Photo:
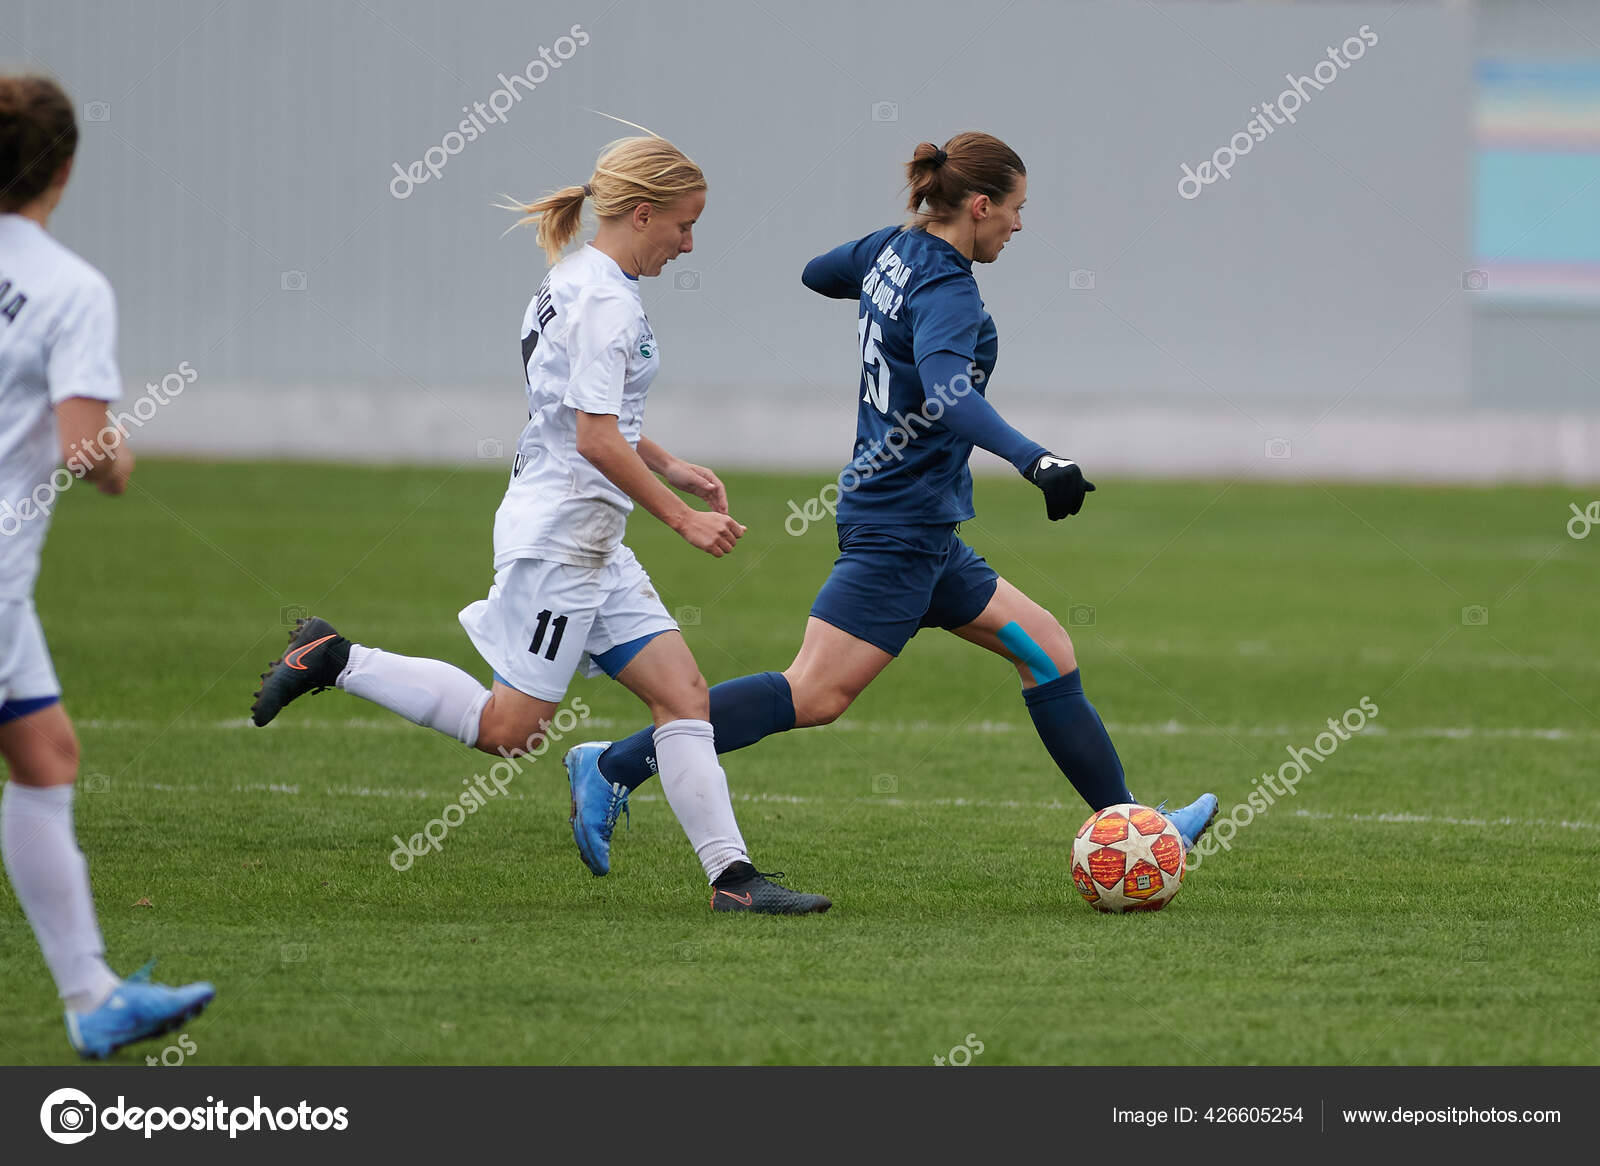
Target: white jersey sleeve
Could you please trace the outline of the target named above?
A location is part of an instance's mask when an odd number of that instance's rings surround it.
[[[121,397],[121,385],[116,356],[117,315],[114,294],[110,284],[97,272],[98,279],[84,281],[64,308],[48,348],[46,371],[50,402],[55,405],[75,396],[114,402]]]
[[[628,369],[628,354],[636,338],[639,307],[637,299],[628,300],[604,286],[584,289],[573,309],[567,336],[571,366],[562,403],[570,408],[592,414],[620,415]]]

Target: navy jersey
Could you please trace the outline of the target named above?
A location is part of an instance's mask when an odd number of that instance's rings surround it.
[[[953,246],[924,230],[888,227],[811,260],[802,279],[810,289],[835,298],[859,297],[858,341],[862,362],[857,432],[852,461],[840,473],[837,518],[840,523],[893,524],[953,524],[972,518],[971,443],[934,420],[943,410],[935,385],[925,385],[917,366],[939,352],[957,357],[967,366],[971,391],[982,393],[997,358],[997,330],[980,297],[969,259]],[[968,385],[946,386],[946,393],[963,394]]]

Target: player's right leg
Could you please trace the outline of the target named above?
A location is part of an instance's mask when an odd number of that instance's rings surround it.
[[[1002,578],[962,543],[942,584],[935,613],[953,633],[1008,660],[1017,670],[1023,686],[1023,698],[1041,740],[1055,762],[1092,810],[1137,800],[1127,789],[1123,768],[1103,721],[1085,694],[1074,648],[1066,631],[1049,611]],[[1188,805],[1165,813],[1182,834],[1186,848],[1192,848],[1215,816],[1218,803],[1214,794],[1206,793]],[[979,611],[973,615],[971,602],[964,605],[949,597],[987,595]],[[967,581],[984,580],[982,592]]]
[[[444,661],[408,656],[351,642],[325,620],[314,617],[297,622],[284,655],[265,672],[251,711],[254,723],[264,727],[289,703],[305,693],[336,687],[484,752],[521,753],[533,747],[564,693],[582,650],[588,624],[571,622],[591,619],[598,602],[597,573],[539,560],[516,560],[498,571],[488,597],[468,606],[459,616],[475,647],[495,671],[495,687],[488,689],[463,670]]]
[[[84,857],[78,846],[73,823],[73,800],[79,748],[72,726],[58,698],[20,699],[0,703],[0,748],[10,775],[0,800],[0,854],[13,889],[36,936],[63,1003],[70,1043],[82,1057],[103,1058],[124,1045],[168,1032],[200,1012],[215,995],[213,986],[202,982],[175,988],[149,983],[138,975],[122,981],[107,965]]]

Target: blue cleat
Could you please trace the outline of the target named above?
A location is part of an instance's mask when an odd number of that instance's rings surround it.
[[[86,1059],[103,1059],[124,1046],[173,1031],[203,1011],[215,996],[215,988],[208,982],[199,982],[176,988],[148,981],[153,960],[121,983],[100,1007],[88,1013],[66,1012],[65,1020],[70,1042],[79,1055]]]
[[[569,819],[581,859],[595,876],[603,876],[609,872],[609,846],[618,817],[628,811],[628,787],[608,782],[599,770],[598,759],[611,742],[587,742],[574,747],[565,754],[564,763],[568,771],[571,791],[571,815]]]
[[[1178,830],[1184,842],[1185,850],[1192,850],[1217,814],[1218,800],[1214,794],[1204,793],[1193,803],[1175,810],[1167,810],[1165,800],[1156,809],[1166,816]]]

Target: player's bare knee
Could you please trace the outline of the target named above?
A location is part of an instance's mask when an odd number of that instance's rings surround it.
[[[481,728],[477,747],[482,751],[506,757],[517,756],[533,752],[545,738],[544,729],[535,726],[531,731],[523,732],[520,727],[498,726],[487,733]]]
[[[1060,674],[1065,675],[1077,669],[1074,647],[1066,630],[1057,624],[1058,642],[1047,649]]]
[[[1060,674],[1065,675],[1076,668],[1074,647],[1066,628],[1049,613],[1044,611],[1041,629],[1040,646]]]
[[[80,757],[76,740],[53,742],[47,748],[29,751],[27,757],[9,760],[11,779],[22,785],[45,787],[75,784],[78,776]]]
[[[833,723],[847,710],[853,700],[853,695],[839,688],[826,688],[819,690],[794,690],[794,701],[797,727],[814,727]]]
[[[71,781],[75,779],[81,762],[81,750],[75,735],[69,733],[64,740],[57,741],[53,750],[53,760],[58,772],[65,774],[63,781]]]
[[[546,726],[538,724],[528,725],[500,713],[492,697],[480,715],[479,729],[475,747],[483,752],[507,756],[531,752],[543,738]]]
[[[691,676],[686,676],[665,693],[648,702],[655,723],[660,724],[675,720],[709,720],[709,691],[704,676],[696,669]]]

